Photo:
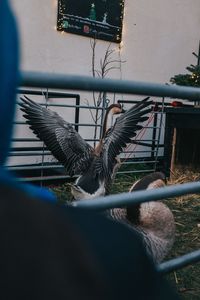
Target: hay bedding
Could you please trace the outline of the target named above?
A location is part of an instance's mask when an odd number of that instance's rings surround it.
[[[192,194],[183,196],[167,200],[168,205],[174,213],[176,224],[176,238],[174,246],[170,254],[169,258],[175,257],[200,248],[200,194]],[[175,285],[182,299],[186,299],[191,300],[196,299],[200,299],[200,262],[191,266],[182,269],[175,272],[169,276],[170,281]],[[200,180],[200,170],[194,170],[190,168],[176,167],[168,183],[169,185],[174,184],[180,184],[188,182],[192,182]]]

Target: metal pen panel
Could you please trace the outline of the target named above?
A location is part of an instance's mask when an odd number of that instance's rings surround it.
[[[190,101],[200,101],[200,89],[187,87],[174,86],[156,83],[151,83],[132,81],[126,81],[110,79],[90,78],[92,77],[70,75],[29,72],[23,72],[21,75],[21,86],[28,88],[45,88],[45,91],[20,89],[19,93],[28,95],[45,96],[46,99],[53,97],[57,99],[62,98],[74,97],[75,101],[74,105],[65,102],[64,106],[75,110],[74,125],[77,130],[81,127],[89,128],[94,127],[101,128],[102,122],[99,124],[81,123],[79,117],[80,110],[84,109],[89,110],[93,110],[98,109],[92,105],[82,105],[79,94],[53,91],[49,92],[48,88],[58,90],[95,91],[135,95],[145,95],[159,97],[170,97],[178,99],[186,99]],[[200,193],[200,182],[193,182],[146,191],[139,191],[132,193],[125,193],[103,197],[97,199],[77,201],[72,204],[73,206],[98,211],[135,204],[166,199],[169,201],[171,197],[179,196],[187,194]],[[154,111],[155,118],[152,125],[146,126],[146,129],[153,129],[152,140],[146,138],[133,140],[131,146],[135,144],[144,148],[138,150],[134,149],[134,154],[145,156],[150,154],[150,161],[134,160],[124,160],[124,165],[133,165],[145,163],[149,166],[142,170],[134,170],[135,173],[142,173],[155,171],[158,160],[158,148],[164,147],[160,142],[160,137],[162,118],[158,122],[158,114],[162,116],[163,112]],[[68,175],[60,174],[49,176],[42,173],[44,170],[53,169],[64,169],[59,163],[43,161],[44,157],[51,153],[43,146],[35,146],[35,150],[23,147],[19,149],[14,148],[10,155],[16,155],[37,156],[42,155],[42,163],[10,166],[10,169],[14,171],[21,170],[28,170],[32,171],[37,170],[42,171],[40,176],[36,176],[21,178],[18,180],[30,181],[66,179],[70,179]],[[198,250],[165,262],[158,266],[158,271],[162,273],[167,273],[200,260],[200,250]],[[14,137],[13,141],[21,143],[24,142],[38,143],[40,141],[35,138],[21,138]],[[122,170],[117,174],[132,174],[133,170]],[[46,101],[45,106],[63,107],[58,102],[51,105]],[[133,150],[128,149],[124,150],[124,154],[132,154]],[[132,104],[137,101],[133,99],[126,102]],[[23,126],[24,122],[17,121],[19,126]],[[105,107],[97,107],[104,113]],[[86,141],[94,141],[90,136]],[[156,103],[163,105],[163,100]]]

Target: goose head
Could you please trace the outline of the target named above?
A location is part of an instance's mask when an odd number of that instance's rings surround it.
[[[112,115],[124,113],[126,111],[123,109],[123,105],[119,103],[113,103],[115,104],[111,104],[108,108],[107,110],[109,113],[110,111]]]

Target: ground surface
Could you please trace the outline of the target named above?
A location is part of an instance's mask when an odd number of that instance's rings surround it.
[[[175,217],[176,227],[176,240],[173,248],[167,259],[175,257],[200,248],[200,195],[188,195],[180,197],[166,200],[166,202],[173,212]],[[175,287],[178,291],[182,299],[195,300],[200,298],[200,263],[187,267],[167,275],[168,279]],[[200,171],[195,171],[184,170],[179,168],[175,171],[168,184],[176,184],[193,181],[200,180]],[[132,176],[123,175],[123,177],[117,177],[112,189],[112,193],[127,192],[136,178]],[[64,202],[70,198],[70,184],[65,184],[52,188],[58,197],[60,202]]]

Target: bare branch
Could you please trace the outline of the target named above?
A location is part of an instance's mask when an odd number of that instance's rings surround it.
[[[90,44],[92,51],[92,56],[91,60],[92,68],[92,76],[94,77],[105,78],[110,71],[120,69],[121,64],[125,62],[120,59],[113,59],[113,55],[116,51],[116,49],[111,49],[112,43],[109,43],[109,44],[102,59],[100,59],[99,64],[100,68],[98,70],[96,67],[96,49],[97,41],[95,37],[94,39],[90,40]],[[96,108],[95,113],[90,109],[90,113],[94,122],[95,125],[97,125],[99,121],[102,116],[102,113],[100,113],[101,109],[100,109],[103,104],[103,101],[105,96],[105,92],[101,92],[95,93],[97,92],[93,91],[92,95],[95,108]],[[94,133],[94,139],[95,141],[97,137],[97,126],[95,126]],[[94,140],[94,146],[97,144]],[[89,101],[88,103],[87,101],[88,105],[89,107]]]
[[[92,40],[90,40],[90,44],[92,49],[92,74],[94,78],[95,76],[95,57],[96,43],[96,39],[95,38]]]
[[[95,73],[99,76],[97,77],[102,77],[101,71],[97,70],[95,70]]]
[[[89,109],[90,113],[93,120],[95,123],[95,118],[91,109],[90,107]],[[89,102],[86,98],[85,101],[88,106],[90,106],[89,103]]]
[[[104,77],[112,70],[120,69],[120,67],[111,67],[107,69],[104,74]]]

